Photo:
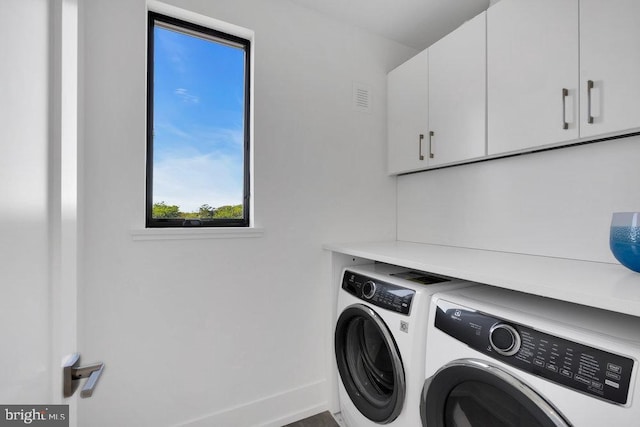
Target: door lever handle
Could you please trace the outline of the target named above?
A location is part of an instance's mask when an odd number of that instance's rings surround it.
[[[63,394],[65,398],[73,395],[78,387],[81,379],[89,377],[81,391],[81,398],[91,397],[104,368],[104,363],[97,363],[81,367],[80,365],[80,353],[75,353],[67,357],[63,365]]]

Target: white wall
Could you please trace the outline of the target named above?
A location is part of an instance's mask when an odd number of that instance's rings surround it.
[[[398,178],[398,240],[411,241],[605,262],[616,262],[608,248],[609,227],[612,211],[640,211],[640,166],[640,136],[621,139],[502,159],[403,176]]]
[[[395,179],[385,176],[385,134],[386,72],[416,52],[329,20],[283,0],[174,0],[170,3],[255,31],[255,208],[257,224],[266,230],[262,238],[148,241],[133,241],[129,230],[142,227],[144,214],[145,146],[145,0],[85,0],[81,17],[84,33],[84,205],[82,307],[81,344],[84,361],[103,360],[107,365],[94,397],[80,402],[80,425],[102,426],[221,425],[278,425],[323,409],[329,399],[326,384],[330,336],[328,255],[321,250],[322,242],[395,238]],[[370,115],[351,109],[352,81],[371,85],[374,108]]]
[[[7,404],[37,403],[50,401],[49,373],[50,345],[48,323],[50,319],[49,302],[49,201],[48,197],[49,155],[49,2],[45,0],[6,0],[0,6],[0,51],[2,55],[0,74],[0,191],[2,206],[0,210],[0,336],[2,341],[0,353],[0,402]]]

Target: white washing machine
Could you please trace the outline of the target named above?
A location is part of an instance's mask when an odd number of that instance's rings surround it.
[[[640,425],[640,404],[636,377],[640,358],[640,318],[487,286],[483,286],[434,295],[431,301],[425,371],[426,377],[421,398],[420,409],[423,426],[435,427],[472,426],[491,427],[514,426],[570,426],[587,427]]]
[[[399,427],[420,427],[419,404],[420,394],[424,377],[424,357],[430,296],[439,291],[469,286],[473,283],[385,264],[377,263],[351,267],[344,270],[337,300],[337,318],[335,328],[335,348],[336,364],[339,375],[339,398],[342,420],[350,427],[364,427],[382,424]]]

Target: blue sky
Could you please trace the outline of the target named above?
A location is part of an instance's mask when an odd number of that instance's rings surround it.
[[[156,26],[154,30],[155,53],[154,78],[154,170],[153,203],[164,202],[169,205],[178,205],[183,212],[197,211],[201,205],[207,204],[213,207],[241,204],[243,193],[244,95],[244,53],[242,49],[187,35]]]

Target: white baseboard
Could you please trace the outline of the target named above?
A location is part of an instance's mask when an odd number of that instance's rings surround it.
[[[328,410],[327,381],[322,380],[244,404],[178,424],[174,427],[200,427],[223,426],[246,427],[279,427],[316,414]]]
[[[259,427],[280,427],[312,416],[318,414],[327,410],[327,406],[326,401],[324,404],[302,410],[295,413],[292,413],[279,419],[270,421],[263,424],[259,424]]]

